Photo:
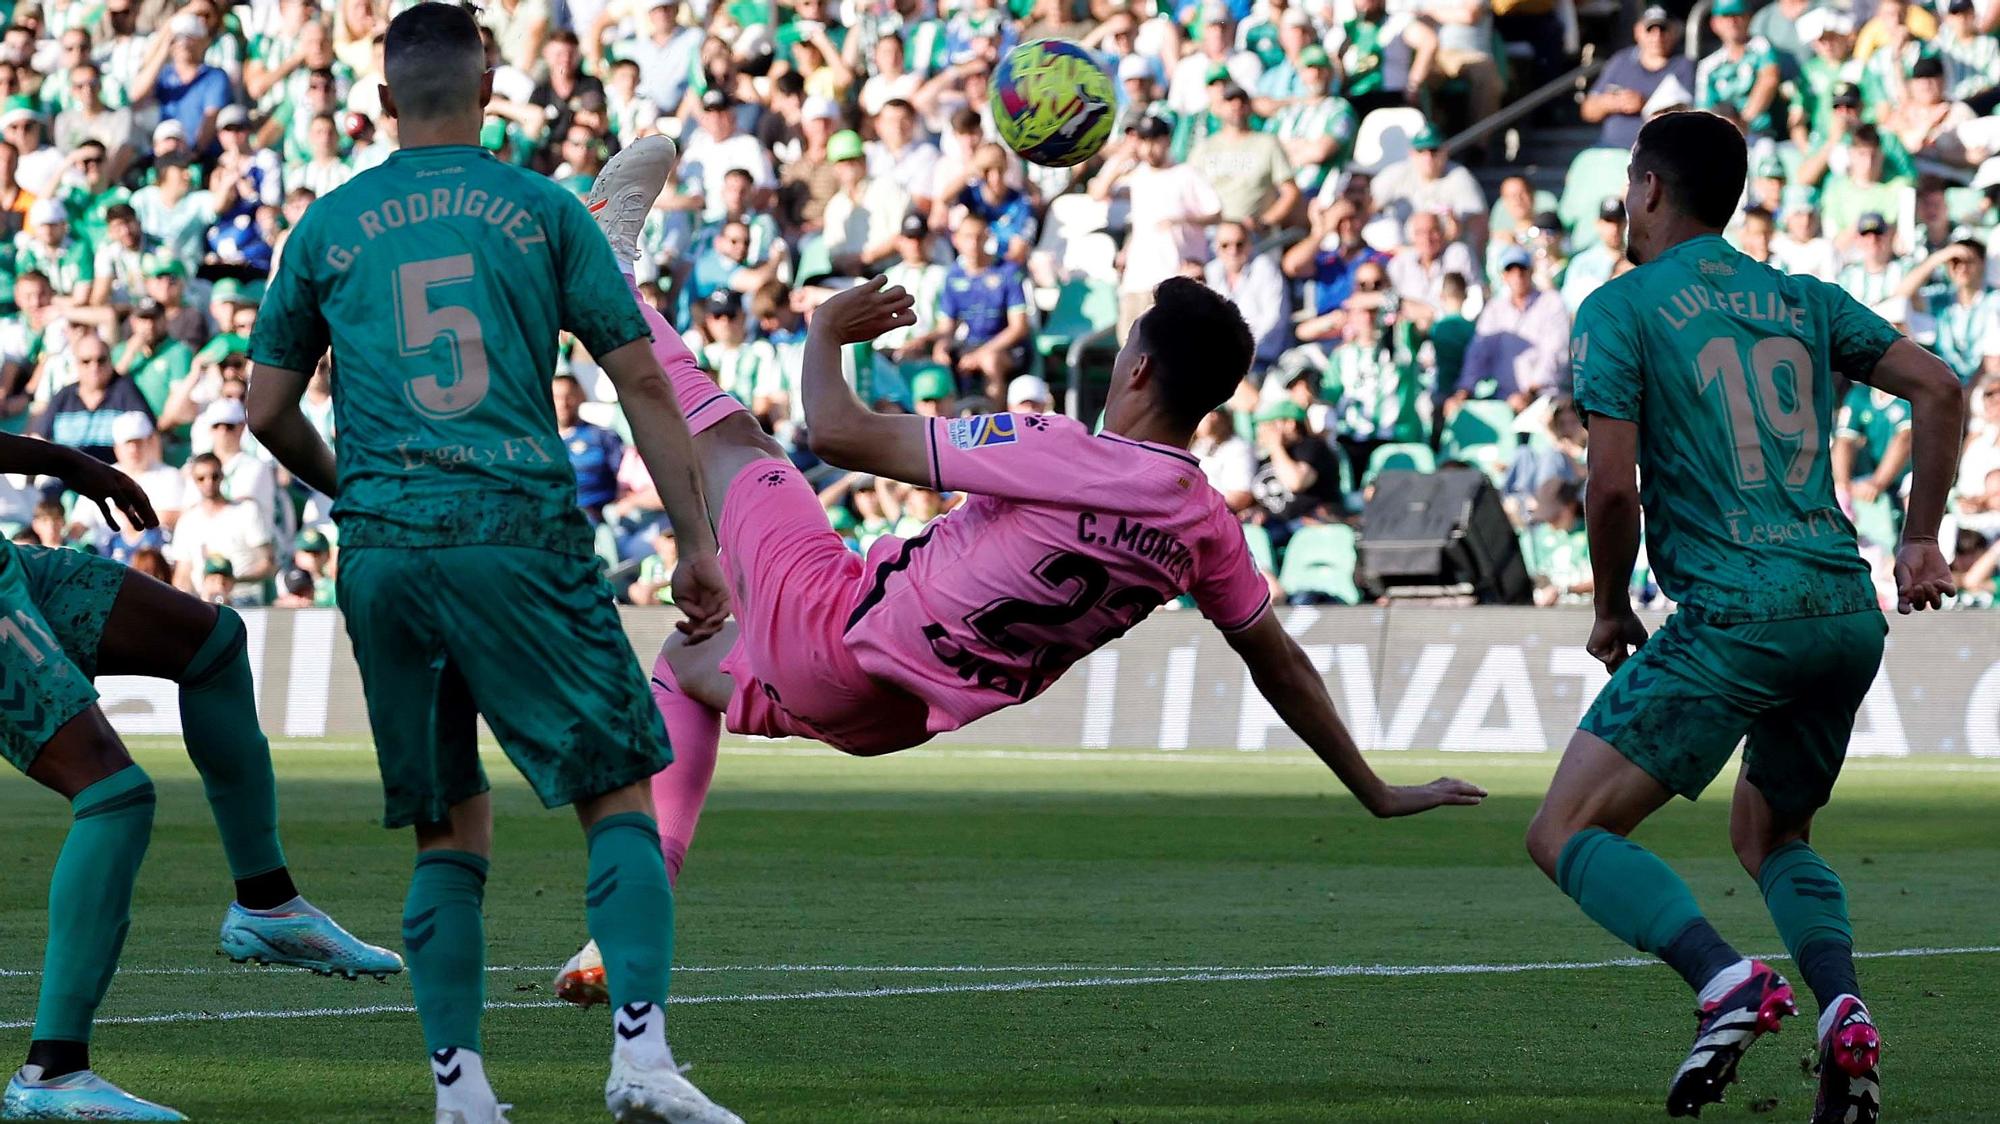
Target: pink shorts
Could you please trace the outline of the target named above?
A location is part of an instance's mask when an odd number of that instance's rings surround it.
[[[927,741],[927,707],[915,697],[868,677],[853,657],[844,638],[845,623],[861,590],[862,561],[833,530],[815,492],[793,465],[776,459],[746,465],[727,490],[718,535],[721,561],[730,582],[739,637],[720,665],[736,684],[725,718],[731,732],[771,737],[805,736],[855,754],[883,753]]]

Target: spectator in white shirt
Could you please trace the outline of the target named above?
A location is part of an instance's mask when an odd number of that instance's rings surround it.
[[[929,195],[939,155],[937,147],[916,134],[916,114],[910,103],[901,99],[891,99],[874,118],[875,133],[879,139],[867,144],[865,149],[869,175],[891,180],[912,198],[921,213],[929,214],[932,200]]]
[[[271,529],[250,504],[228,500],[222,493],[223,472],[220,461],[212,454],[200,454],[189,462],[189,472],[197,494],[196,502],[181,515],[173,542],[175,560],[174,585],[199,596],[206,562],[212,555],[227,560],[236,583],[234,601],[239,604],[262,603],[261,583],[276,571]]]
[[[1226,410],[1217,410],[1208,415],[1199,426],[1190,450],[1197,458],[1208,482],[1221,495],[1232,512],[1240,513],[1256,505],[1254,490],[1257,469],[1256,454],[1248,442],[1236,434],[1231,416]]]
[[[1256,339],[1255,364],[1260,368],[1274,363],[1290,342],[1290,301],[1284,277],[1273,252],[1253,256],[1253,247],[1247,230],[1241,223],[1223,222],[1214,229],[1212,243],[1216,256],[1205,266],[1204,279],[1210,288],[1234,301]]]
[[[893,178],[869,176],[863,142],[854,131],[842,131],[829,138],[828,153],[839,187],[826,205],[823,222],[827,248],[838,271],[857,274],[879,261],[894,256],[903,218],[910,212],[911,198]]]
[[[1372,180],[1371,193],[1376,208],[1407,227],[1413,215],[1423,212],[1447,214],[1456,220],[1467,242],[1475,247],[1485,244],[1489,219],[1485,197],[1471,173],[1462,165],[1451,162],[1442,148],[1443,138],[1434,126],[1427,126],[1412,141],[1410,156],[1387,166]]]
[[[186,496],[185,483],[181,473],[162,461],[160,445],[152,419],[142,412],[133,411],[117,416],[112,425],[114,467],[141,486],[159,517],[161,526],[171,533],[179,519]],[[92,534],[94,541],[103,542],[119,528],[106,525],[99,504],[79,503],[73,508],[72,521]]]
[[[1433,310],[1440,307],[1444,275],[1456,272],[1469,280],[1481,276],[1470,252],[1462,242],[1448,242],[1443,219],[1433,212],[1418,212],[1409,219],[1408,246],[1394,255],[1387,266],[1390,282],[1401,300],[1423,302]]]
[[[665,200],[671,209],[706,210],[707,200],[722,200],[723,177],[734,167],[750,171],[754,187],[761,191],[776,187],[776,176],[769,158],[756,136],[737,132],[736,101],[726,90],[712,88],[701,97],[700,128],[684,148],[679,170],[685,186],[680,194],[669,193]]]
[[[244,448],[246,412],[243,402],[236,397],[221,397],[204,411],[197,425],[211,436],[211,452],[219,461],[222,473],[222,493],[230,501],[249,504],[261,520],[268,522],[273,518],[275,499],[275,476],[273,467],[267,459]],[[200,493],[197,487],[196,494],[186,502],[192,507]]]
[[[1153,288],[1165,279],[1202,266],[1210,255],[1206,228],[1220,222],[1221,201],[1214,189],[1191,166],[1171,163],[1172,125],[1160,116],[1142,116],[1088,187],[1091,198],[1107,202],[1121,190],[1129,196],[1129,234],[1124,251],[1124,265],[1119,287],[1119,340],[1123,340],[1138,317],[1151,307]]]

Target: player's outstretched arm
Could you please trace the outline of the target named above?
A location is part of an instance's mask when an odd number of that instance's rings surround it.
[[[159,520],[147,496],[136,480],[77,449],[30,437],[0,434],[0,472],[36,476],[53,476],[63,481],[70,489],[96,502],[104,515],[107,526],[119,526],[112,516],[114,506],[125,515],[128,523],[139,530],[159,526]]]
[[[692,439],[676,397],[647,337],[642,336],[599,357],[600,365],[616,389],[642,462],[650,473],[679,544],[679,560],[671,580],[676,604],[687,616],[676,628],[696,641],[714,634],[725,623],[730,611],[727,584],[716,557],[716,542]]]
[[[1243,658],[1260,693],[1294,732],[1298,734],[1373,815],[1384,818],[1414,814],[1443,805],[1479,804],[1487,792],[1481,787],[1453,778],[1442,778],[1421,786],[1397,786],[1385,784],[1365,761],[1335,709],[1315,666],[1283,628],[1275,614],[1268,612],[1248,628],[1225,635],[1233,649]]]
[[[930,420],[910,415],[883,415],[868,408],[856,396],[841,372],[841,349],[846,345],[870,341],[885,332],[915,323],[914,298],[899,287],[887,287],[880,276],[836,295],[814,309],[804,349],[801,380],[809,443],[816,456],[838,467],[932,487],[928,446]]]
[[[1913,479],[1907,504],[1903,538],[1895,568],[1900,613],[1939,607],[1956,589],[1955,581],[1937,543],[1937,535],[1958,462],[1965,396],[1955,374],[1938,358],[1906,337],[1893,342],[1862,381],[1911,402]]]
[[[301,410],[300,401],[310,377],[306,372],[256,362],[253,366],[246,402],[246,411],[251,432],[293,476],[322,494],[333,498],[339,493],[335,455]]]
[[[1648,636],[1632,607],[1629,590],[1640,541],[1641,511],[1637,479],[1638,429],[1636,423],[1593,413],[1590,417],[1586,522],[1592,568],[1596,622],[1586,645],[1587,651],[1613,673]]]

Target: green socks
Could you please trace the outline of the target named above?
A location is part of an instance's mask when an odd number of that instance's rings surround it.
[[[434,850],[418,854],[406,902],[403,921],[403,936],[413,990],[428,1049],[434,1054],[454,1048],[480,1051],[480,1030],[485,994],[482,902],[489,862],[483,857],[463,851]]]
[[[1852,935],[1844,887],[1838,876],[1806,842],[1796,840],[1772,852],[1761,865],[1758,881],[1769,911],[1789,953],[1824,1009],[1842,994],[1859,994],[1852,961]]]
[[[61,850],[50,882],[48,940],[33,1039],[89,1042],[94,1014],[109,987],[128,930],[134,882],[149,841],[156,801],[154,788],[147,774],[137,765],[131,765],[83,790],[72,800],[73,824]]]
[[[1595,827],[1577,833],[1567,841],[1558,859],[1557,881],[1560,888],[1580,905],[1586,914],[1614,935],[1641,951],[1658,954],[1688,924],[1702,916],[1691,892],[1679,876],[1660,859],[1627,838]]]
[[[213,630],[187,668],[180,681],[180,711],[188,753],[202,780],[232,874],[239,881],[285,868],[286,862],[278,836],[276,790],[269,744],[259,724],[243,623],[235,611],[223,606]]]
[[[609,816],[593,825],[586,834],[589,860],[585,903],[588,928],[602,955],[611,1002],[616,1007],[640,1004],[665,1004],[673,939],[673,904],[656,823],[651,816],[634,812]]]

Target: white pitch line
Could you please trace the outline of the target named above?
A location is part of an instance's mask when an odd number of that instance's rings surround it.
[[[905,751],[897,756],[910,759],[1009,760],[1089,764],[1235,765],[1324,769],[1319,762],[1302,748],[1247,751],[1101,750],[984,749],[931,746]],[[1422,768],[1473,769],[1472,761],[1482,768],[1553,768],[1560,756],[1560,746],[1537,753],[1514,750],[1499,752],[1467,751],[1442,753],[1432,749],[1365,749],[1371,760]],[[1927,753],[1916,758],[1849,758],[1842,771],[2000,774],[2000,758],[1951,760],[1965,755]],[[723,742],[721,749],[731,756],[838,759],[846,756],[828,747],[812,744]],[[375,746],[369,741],[307,739],[300,744],[275,746],[280,756],[294,748],[301,751],[374,752]],[[497,761],[505,757],[497,745],[482,745],[480,753]]]
[[[1601,960],[1518,963],[1418,965],[1307,965],[1246,969],[1164,971],[1153,975],[1090,976],[1076,979],[1023,979],[964,984],[915,985],[856,989],[832,989],[670,997],[671,1004],[759,1003],[991,993],[1212,982],[1251,982],[1312,978],[1406,978],[1430,976],[1487,975],[1658,966],[1654,958],[1631,957]],[[270,1010],[186,1011],[137,1016],[114,1016],[97,1020],[97,1025],[133,1025],[292,1019],[414,1013],[415,1007],[405,1004]],[[2000,953],[2000,946],[1968,946],[1951,948],[1920,947],[1855,954],[1857,959],[1919,958]],[[556,1000],[500,1000],[487,1003],[488,1009],[551,1009],[567,1005]],[[34,1020],[0,1021],[0,1029],[22,1029],[34,1026]]]
[[[672,966],[671,974],[900,974],[923,975],[1030,973],[1146,975],[1178,978],[1184,976],[1227,978],[1240,973],[1276,973],[1334,977],[1354,975],[1388,977],[1429,975],[1492,974],[1545,970],[1568,970],[1657,964],[1653,958],[1636,957],[1596,961],[1434,965],[1129,965],[1048,964],[1040,965],[897,965],[793,963]],[[119,976],[248,976],[259,971],[297,975],[281,965],[267,968],[232,965],[226,968],[196,966],[119,969]],[[2000,945],[1986,946],[1922,947],[1854,953],[1855,959],[1915,958],[2000,953]],[[488,965],[485,972],[557,972],[558,965]],[[40,969],[0,969],[0,978],[39,978]],[[734,997],[698,997],[675,1002],[712,1002]],[[1765,959],[1783,959],[1784,953],[1756,954]],[[842,991],[829,994],[850,995],[866,993]]]

